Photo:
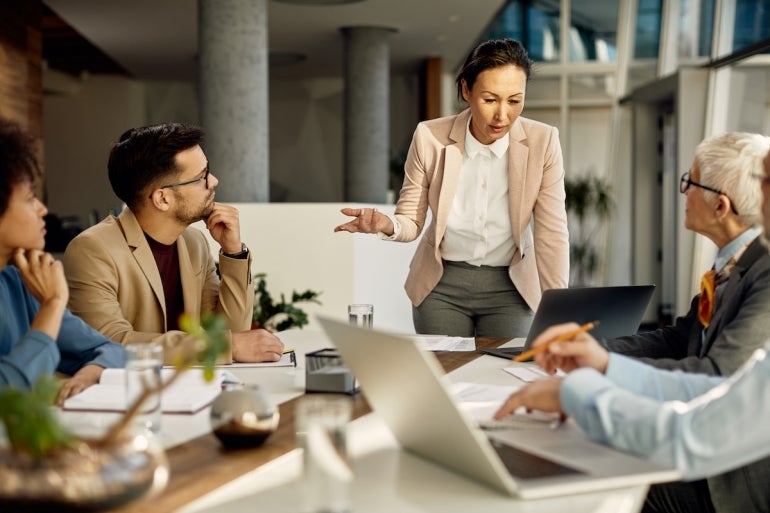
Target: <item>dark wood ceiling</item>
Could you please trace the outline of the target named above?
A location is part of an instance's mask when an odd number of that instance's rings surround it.
[[[52,10],[43,3],[41,27],[42,31],[42,55],[49,68],[79,76],[83,72],[128,75],[126,70],[71,27]]]

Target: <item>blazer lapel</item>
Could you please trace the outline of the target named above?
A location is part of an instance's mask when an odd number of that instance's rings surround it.
[[[524,195],[527,188],[527,165],[529,149],[526,143],[527,137],[520,120],[517,118],[509,133],[508,187],[509,191],[509,214],[511,219],[512,235],[517,246],[521,247],[523,227],[521,225],[522,220],[529,216],[524,212],[525,208],[530,211],[529,204]]]
[[[742,286],[741,282],[745,274],[761,255],[764,250],[757,238],[749,246],[736,264],[723,289],[718,296],[713,317],[704,335],[703,342],[700,353],[701,358],[707,353],[713,343],[715,338],[715,334],[721,331],[722,320],[726,313],[731,310],[730,306],[734,299],[740,297],[739,293]]]
[[[448,137],[454,142],[445,147],[445,160],[440,194],[437,207],[436,224],[436,248],[438,248],[445,232],[448,216],[451,210],[464,157],[464,146],[467,124],[470,117],[470,110],[466,109],[456,117]]]
[[[132,212],[127,208],[119,215],[118,219],[125,235],[127,243],[132,250],[132,254],[139,267],[149,283],[160,306],[163,312],[163,318],[165,323],[166,312],[165,297],[157,265],[151,250],[143,232],[138,222]]]

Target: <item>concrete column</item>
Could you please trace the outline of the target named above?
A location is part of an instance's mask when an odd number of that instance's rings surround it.
[[[220,181],[217,190],[217,200],[231,202],[269,202],[268,77],[267,0],[199,0],[199,85],[201,121],[206,133],[205,151],[210,163],[212,172]]]
[[[344,38],[345,60],[345,200],[353,202],[382,203],[386,201],[389,173],[389,136],[390,132],[389,113],[390,90],[389,85],[389,49],[387,39],[395,30],[383,27],[346,27],[341,29]]]

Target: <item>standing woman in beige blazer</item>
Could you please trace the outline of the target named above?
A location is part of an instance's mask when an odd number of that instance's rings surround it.
[[[429,207],[433,218],[420,242],[411,264],[405,287],[413,306],[413,318],[416,332],[466,336],[525,337],[544,289],[568,287],[569,249],[562,155],[557,128],[521,117],[532,62],[522,44],[509,38],[483,42],[470,53],[456,80],[459,95],[470,107],[457,115],[422,122],[416,128],[405,165],[405,176],[394,217],[370,208],[344,208],[341,213],[355,218],[334,230],[378,234],[385,240],[411,242],[421,234]]]

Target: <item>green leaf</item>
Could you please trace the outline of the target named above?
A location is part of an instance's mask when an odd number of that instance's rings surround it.
[[[9,442],[13,450],[26,453],[36,459],[41,459],[55,450],[71,446],[74,441],[74,436],[61,425],[52,407],[58,393],[60,382],[52,376],[42,376],[31,389],[25,391],[14,388],[9,388],[0,392],[0,421],[4,425]]]
[[[309,322],[307,314],[300,308],[295,303],[311,303],[322,304],[318,298],[321,293],[309,289],[302,292],[292,291],[291,300],[287,301],[285,294],[280,293],[280,301],[276,302],[273,297],[267,289],[266,273],[259,273],[252,276],[256,283],[254,307],[252,318],[252,322],[260,327],[280,331],[294,327],[301,328]]]

